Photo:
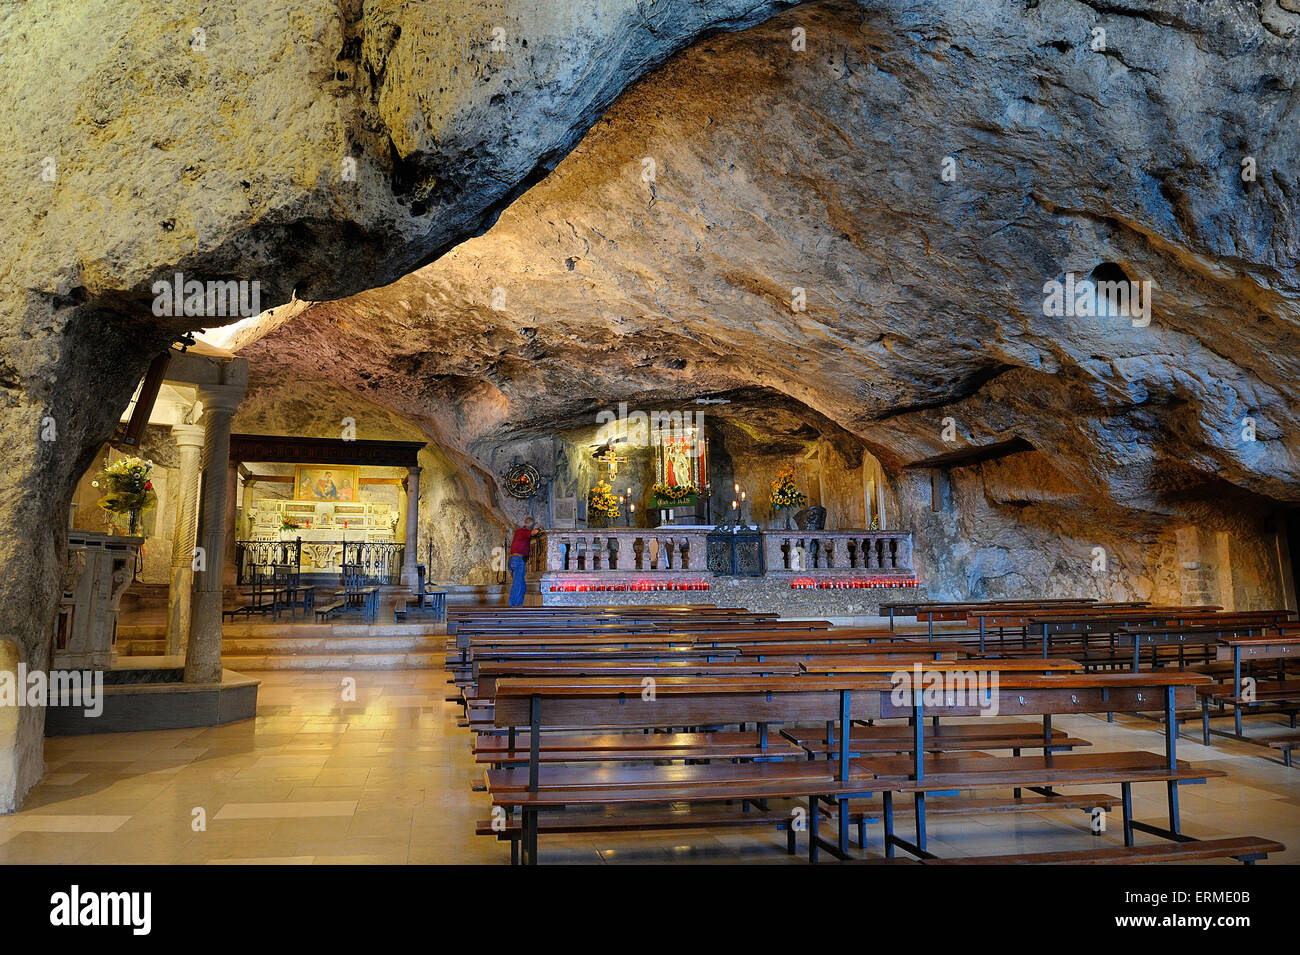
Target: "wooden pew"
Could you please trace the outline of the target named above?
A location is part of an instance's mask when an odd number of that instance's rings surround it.
[[[1160,665],[1160,650],[1177,650],[1176,662],[1181,669],[1187,666],[1186,652],[1190,647],[1199,649],[1203,658],[1214,659],[1221,643],[1239,638],[1252,638],[1262,635],[1274,622],[1267,613],[1255,616],[1217,615],[1197,620],[1191,624],[1140,628],[1121,628],[1114,633],[1112,645],[1117,654],[1131,653],[1132,670],[1136,672],[1140,667],[1143,648],[1149,648],[1151,652],[1150,662],[1153,667]]]
[[[777,619],[775,614],[753,612],[738,608],[723,608],[685,605],[665,607],[653,606],[631,606],[616,608],[535,607],[527,608],[455,608],[448,611],[448,634],[455,633],[464,626],[517,626],[536,627],[579,626],[619,621],[630,625],[663,621],[698,619],[720,622],[764,622]]]
[[[780,798],[807,799],[811,857],[821,848],[841,856],[848,854],[848,801],[882,791],[889,856],[896,847],[913,848],[892,833],[892,793],[915,793],[919,838],[915,847],[924,858],[925,792],[940,789],[1046,787],[1061,784],[1113,783],[1121,786],[1126,844],[1131,845],[1134,828],[1180,840],[1176,783],[1221,775],[1218,771],[1194,769],[1176,760],[1174,736],[1168,736],[1166,757],[1146,753],[1052,754],[1042,757],[956,757],[930,755],[924,740],[925,710],[920,693],[906,708],[893,704],[891,682],[870,678],[823,678],[807,676],[792,678],[667,678],[656,683],[654,699],[642,699],[640,683],[624,679],[572,680],[555,679],[503,680],[497,686],[495,722],[498,727],[529,726],[530,755],[528,767],[487,772],[486,780],[494,805],[522,811],[521,834],[524,861],[535,862],[538,813],[560,806],[613,806]],[[838,759],[694,766],[589,768],[541,766],[541,727],[610,725],[626,727],[712,725],[798,720],[837,723]],[[1190,673],[1159,672],[1138,674],[1004,675],[995,691],[1001,711],[1028,715],[1150,708],[1153,694],[1172,706],[1194,699],[1194,687],[1206,678]],[[853,759],[846,729],[856,720],[910,716],[916,736],[911,759]],[[1163,829],[1133,821],[1129,791],[1134,782],[1165,782],[1169,785],[1170,829]],[[840,838],[837,844],[820,839],[816,831],[823,798],[839,804]],[[979,707],[939,706],[948,715],[969,715]]]
[[[1244,711],[1289,713],[1291,729],[1296,727],[1296,711],[1300,708],[1300,681],[1286,679],[1285,664],[1300,656],[1300,635],[1271,634],[1248,637],[1233,637],[1220,640],[1216,655],[1217,660],[1232,663],[1232,680],[1230,684],[1210,684],[1201,691],[1203,742],[1209,746],[1211,733],[1250,742],[1243,732],[1242,716]],[[1243,666],[1265,661],[1276,661],[1281,665],[1277,672],[1277,679],[1257,681],[1253,693],[1244,693]],[[1234,730],[1231,734],[1210,728],[1210,707],[1212,700],[1233,707]],[[1289,740],[1279,740],[1276,747],[1283,750],[1285,764],[1291,764]]]
[[[1165,862],[1177,864],[1219,858],[1232,858],[1249,865],[1271,853],[1285,851],[1285,846],[1275,841],[1256,837],[1232,837],[1155,845],[1098,848],[1086,850],[1030,853],[921,860],[924,865],[1120,865],[1149,864]]]
[[[924,615],[943,611],[972,609],[977,611],[983,607],[996,606],[1010,607],[1025,606],[1043,607],[1073,605],[1089,605],[1097,603],[1094,598],[1049,598],[1031,599],[1008,599],[992,601],[956,601],[944,602],[940,601],[928,602],[907,601],[885,602],[880,604],[881,612],[888,612],[891,630],[895,629],[895,616],[914,617],[919,622]],[[930,634],[933,635],[933,617],[929,617]]]
[[[1021,788],[1049,792],[1056,785],[1120,784],[1125,846],[1132,846],[1134,829],[1158,835],[1176,842],[1188,841],[1180,829],[1178,784],[1223,775],[1220,771],[1194,768],[1176,758],[1177,726],[1174,711],[1195,701],[1195,688],[1208,680],[1201,675],[1167,670],[1134,674],[1003,675],[997,683],[999,716],[1008,712],[1022,715],[1091,712],[1138,712],[1160,706],[1166,715],[1166,750],[1163,756],[1148,753],[1064,754],[1000,757],[994,762],[942,755],[925,762],[917,755],[924,751],[925,716],[938,712],[956,716],[976,715],[980,710],[962,699],[926,702],[923,692],[914,692],[910,702],[899,703],[893,697],[881,701],[882,715],[910,716],[917,739],[911,757],[859,760],[859,767],[873,773],[882,787],[886,856],[900,848],[923,859],[932,857],[926,848],[925,803],[926,793],[956,789]],[[1169,823],[1165,828],[1132,820],[1131,787],[1135,782],[1166,783]],[[913,795],[917,837],[913,843],[893,833],[893,795]]]

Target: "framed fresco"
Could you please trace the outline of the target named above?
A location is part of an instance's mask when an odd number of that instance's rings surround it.
[[[294,499],[305,501],[354,502],[359,501],[359,466],[321,466],[300,464],[295,467]]]

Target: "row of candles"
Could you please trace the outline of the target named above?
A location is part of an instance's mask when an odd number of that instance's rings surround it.
[[[734,492],[738,496],[730,502],[732,511],[738,511],[740,506],[746,502],[747,498],[747,493],[741,489],[739,483],[734,483]],[[625,495],[620,495],[618,499],[621,506],[627,501],[628,521],[630,524],[631,515],[635,513],[636,505],[629,500],[632,494],[632,489],[629,485],[626,489]],[[711,485],[706,485],[706,494],[708,489]]]
[[[620,592],[624,591],[637,592],[682,591],[707,591],[711,588],[708,582],[701,581],[697,582],[651,583],[642,582],[597,584],[560,584],[550,586],[550,592]]]
[[[817,581],[810,578],[798,578],[791,582],[791,589],[868,589],[891,588],[914,588],[918,586],[918,580],[914,578],[879,578]]]

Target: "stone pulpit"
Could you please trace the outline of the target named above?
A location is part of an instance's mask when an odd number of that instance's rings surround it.
[[[55,627],[52,668],[105,670],[111,667],[120,600],[123,594],[133,581],[138,553],[143,539],[73,529],[68,535],[68,552]]]

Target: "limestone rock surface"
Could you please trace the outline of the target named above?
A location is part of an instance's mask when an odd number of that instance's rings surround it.
[[[491,229],[392,285],[306,311],[242,353],[259,364],[330,381],[428,422],[427,433],[486,462],[518,433],[588,423],[621,400],[640,408],[755,389],[803,407],[813,435],[848,431],[889,468],[932,593],[956,595],[1075,591],[1180,599],[1176,528],[1192,522],[1231,536],[1246,568],[1238,601],[1277,602],[1267,558],[1277,508],[1300,500],[1298,353],[1298,50],[1251,6],[1229,3],[860,4],[836,2],[800,6],[758,27],[701,41],[622,96],[554,172],[506,209]],[[1150,284],[1150,317],[1047,315],[1045,284],[1098,269]],[[755,401],[716,411],[760,433]],[[948,503],[934,509],[928,461],[946,473]],[[1112,554],[1106,574],[1092,571],[1093,548]]]

